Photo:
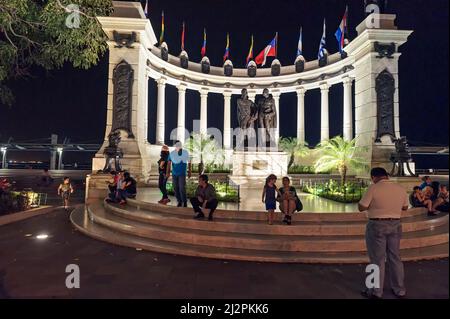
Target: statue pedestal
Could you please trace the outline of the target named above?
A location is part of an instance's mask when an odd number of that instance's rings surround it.
[[[265,181],[265,178],[271,174],[273,174],[280,178],[287,176],[288,170],[288,154],[284,152],[254,151],[234,151],[232,157],[232,173],[229,178],[235,183],[243,187],[262,187]]]
[[[93,174],[87,176],[86,180],[85,203],[89,204],[96,201],[105,199],[109,192],[108,187],[108,182],[112,181],[112,175],[105,173],[101,173],[97,174],[93,173]]]

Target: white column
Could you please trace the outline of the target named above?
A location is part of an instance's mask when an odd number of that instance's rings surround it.
[[[165,91],[166,81],[164,78],[160,78],[157,82],[158,86],[157,107],[157,114],[156,137],[156,144],[162,145],[164,144],[165,134]]]
[[[349,77],[345,77],[343,82],[344,90],[344,100],[343,123],[343,134],[344,140],[349,141],[353,139],[353,129],[352,106],[352,87],[353,79]]]
[[[272,92],[272,96],[273,96],[275,102],[276,114],[276,120],[275,139],[275,144],[278,145],[280,136],[280,115],[279,108],[280,92]]]
[[[321,93],[321,137],[320,141],[322,142],[328,140],[329,140],[329,86],[327,83],[323,83],[325,84],[320,85]]]
[[[306,90],[302,87],[297,89],[297,139],[299,143],[304,143],[305,141],[305,96]]]
[[[177,126],[177,138],[180,142],[184,143],[185,139],[185,104],[186,86],[181,84],[177,87],[178,89],[178,105]]]
[[[256,103],[256,92],[254,91],[249,91],[251,90],[247,91],[248,96],[249,100],[254,101],[252,102]]]
[[[223,145],[226,150],[227,150],[231,149],[231,97],[232,93],[230,92],[225,91],[223,94],[224,98],[224,119],[223,140],[224,138]]]
[[[207,134],[207,105],[208,91],[206,90],[201,90],[200,93],[201,100],[200,111],[200,133],[203,134]]]

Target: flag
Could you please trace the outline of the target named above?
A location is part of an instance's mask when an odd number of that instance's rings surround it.
[[[164,11],[162,11],[162,16],[161,14],[162,19],[161,26],[160,43],[161,45],[164,41],[164,32],[165,28],[164,21]]]
[[[254,39],[252,34],[251,39],[251,43],[248,55],[246,59],[246,65],[247,67],[249,63],[253,58],[253,49]]]
[[[301,55],[303,55],[303,51],[302,38],[302,28],[300,28],[300,32],[298,44],[297,53],[297,57]]]
[[[149,12],[148,7],[148,0],[146,0],[146,2],[144,12],[146,17],[148,18],[148,10]]]
[[[224,61],[225,62],[228,58],[229,60],[230,54],[230,50],[229,46],[230,44],[229,33],[227,33],[227,43],[223,59]]]
[[[345,45],[345,41],[347,33],[347,26],[348,10],[348,6],[347,6],[343,17],[338,29],[337,30],[335,34],[335,36],[338,42],[339,50],[342,54]]]
[[[325,56],[326,44],[326,21],[324,18],[323,30],[323,34],[321,39],[320,44],[318,55],[318,59],[320,60],[321,59]]]
[[[276,57],[277,53],[276,51],[277,43],[277,34],[274,39],[267,45],[265,49],[258,54],[255,59],[255,62],[259,65],[264,66],[266,62],[267,57]]]
[[[201,53],[202,59],[206,54],[206,44],[207,38],[206,33],[206,29],[204,29],[203,45],[202,46]]]
[[[182,27],[181,43],[181,50],[184,51],[185,49],[184,42],[185,44],[185,22],[183,22]]]

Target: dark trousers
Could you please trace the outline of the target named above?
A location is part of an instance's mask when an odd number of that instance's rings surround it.
[[[125,202],[127,198],[135,198],[136,196],[136,194],[129,193],[128,191],[121,189],[119,189],[118,192],[118,199],[121,200],[125,200]]]
[[[441,205],[437,207],[436,206],[436,210],[440,211],[441,212],[447,212],[448,214],[449,210],[449,203],[445,203]]]
[[[382,298],[385,272],[385,263],[389,263],[391,289],[397,294],[405,293],[404,278],[404,270],[400,255],[400,241],[402,233],[402,226],[400,221],[374,221],[370,220],[367,225],[366,230],[366,242],[370,263],[378,266],[380,270],[380,288],[373,289],[373,294]]]
[[[167,180],[168,180],[165,175],[161,174],[160,173],[159,178],[158,186],[162,194],[162,198],[165,199],[169,198],[168,197],[167,190]]]
[[[202,204],[198,199],[197,197],[194,197],[190,199],[190,201],[193,207],[195,213],[203,213],[202,208]],[[212,217],[212,215],[216,209],[218,205],[218,200],[214,198],[214,199],[209,200],[206,205],[206,209],[210,209],[210,215],[208,216]]]

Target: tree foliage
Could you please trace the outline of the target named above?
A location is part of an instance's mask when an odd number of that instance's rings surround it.
[[[215,139],[208,135],[204,134],[194,133],[190,138],[186,140],[185,144],[185,148],[189,151],[192,158],[192,163],[199,164],[199,174],[204,174],[206,170],[209,166],[216,165],[222,165],[224,161],[225,155],[223,150]]]
[[[308,144],[305,142],[301,142],[296,138],[285,137],[281,138],[279,143],[280,147],[284,152],[288,153],[289,157],[288,170],[292,166],[295,160],[295,157],[302,157],[306,156],[310,153],[310,149],[308,148]]]
[[[316,172],[330,171],[337,169],[341,176],[341,182],[343,186],[346,181],[346,177],[349,169],[353,169],[357,171],[361,171],[367,169],[368,167],[367,163],[360,155],[366,148],[356,146],[356,139],[349,141],[344,140],[340,135],[330,140],[321,143],[318,147],[318,149],[320,156],[315,165]]]
[[[20,78],[30,74],[30,69],[34,64],[48,70],[59,68],[68,62],[75,67],[86,69],[96,64],[107,48],[106,37],[96,17],[109,15],[112,10],[112,0],[0,0],[0,102],[10,105],[13,101],[13,94],[6,84],[7,80]]]

